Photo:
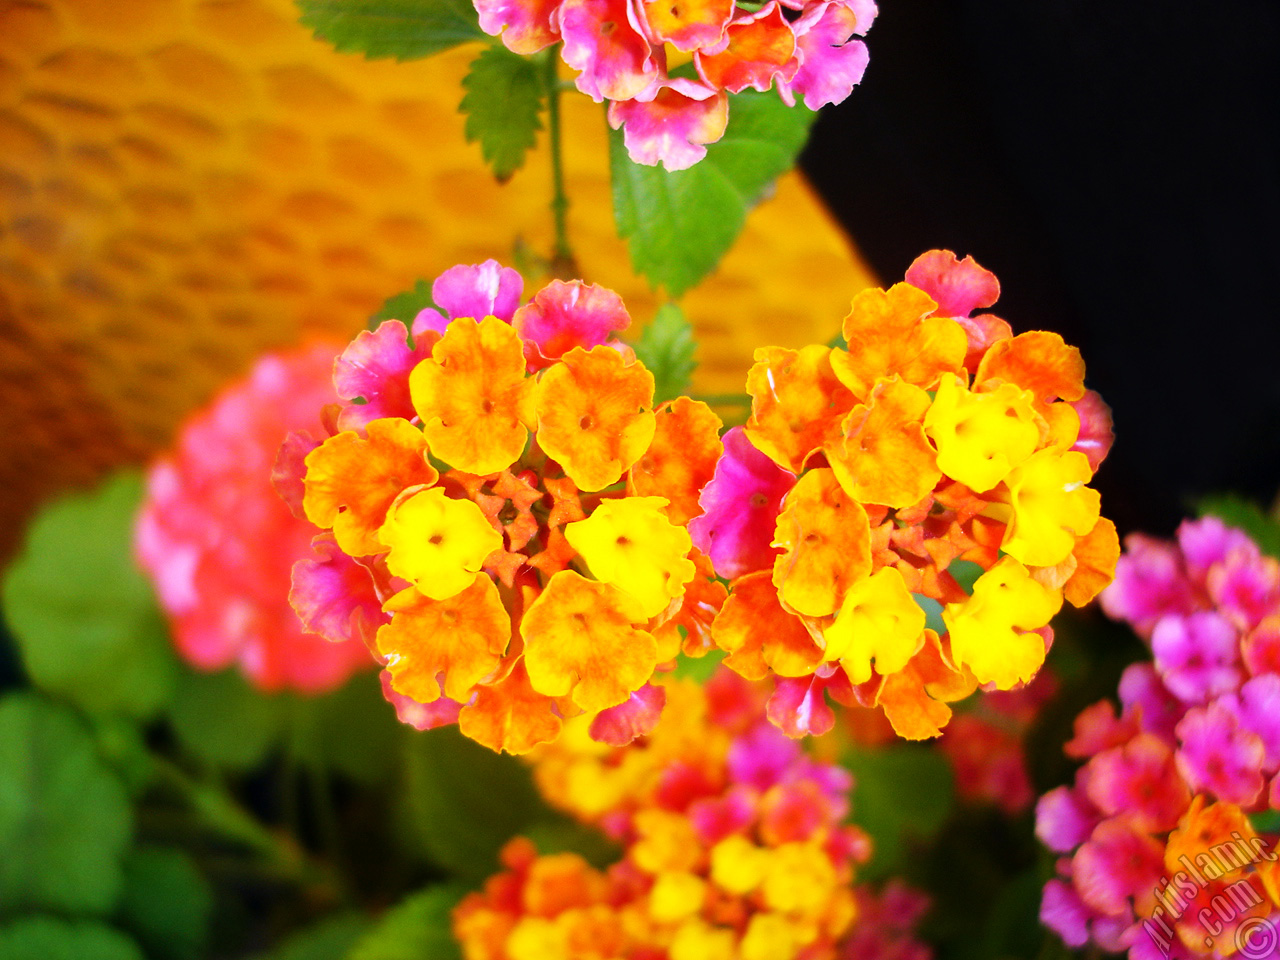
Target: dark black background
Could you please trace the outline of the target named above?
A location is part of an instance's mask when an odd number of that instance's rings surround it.
[[[1280,177],[1275,134],[1280,115],[1275,79],[1280,59],[1280,2],[1273,0],[1079,2],[1075,0],[882,0],[879,17],[867,37],[872,59],[864,81],[843,105],[825,108],[801,162],[885,283],[899,279],[916,254],[937,246],[972,255],[1001,278],[1003,294],[994,310],[1019,330],[1051,328],[1084,351],[1089,383],[1113,406],[1118,440],[1095,482],[1122,533],[1140,529],[1168,535],[1201,493],[1233,489],[1269,503],[1280,485],[1280,331],[1276,303],[1280,277]]]

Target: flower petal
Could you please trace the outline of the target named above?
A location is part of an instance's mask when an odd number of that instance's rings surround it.
[[[308,519],[323,529],[332,528],[339,546],[353,557],[383,552],[384,547],[377,534],[393,501],[408,486],[435,483],[439,475],[427,460],[427,443],[422,433],[403,419],[393,418],[370,422],[366,427],[367,439],[349,430],[330,438],[307,455],[303,505]]]
[[[853,407],[842,423],[842,437],[825,447],[829,462],[842,486],[856,499],[862,502],[898,508],[914,505],[924,498],[941,479],[942,473],[937,464],[937,454],[925,435],[922,419],[932,403],[925,391],[896,377],[877,382],[864,404]]]
[[[871,571],[870,530],[866,511],[842,489],[828,467],[806,472],[788,495],[777,523],[775,545],[783,548],[784,553],[775,560],[773,581],[785,606],[808,616],[826,616],[838,610],[849,588]]]
[[[633,626],[648,619],[636,601],[611,585],[588,580],[567,569],[552,576],[545,589],[523,615],[521,629],[525,642],[525,662],[533,689],[545,695],[554,697],[570,695],[575,703],[589,713],[622,703],[650,678],[657,663],[656,642],[652,635]]]
[[[538,443],[547,454],[556,460],[581,490],[596,491],[617,482],[650,446],[656,426],[652,405],[654,377],[640,362],[627,362],[618,351],[600,345],[588,351],[576,347],[543,374],[537,390]]]
[[[694,564],[687,558],[692,546],[687,530],[671,523],[663,511],[668,502],[662,497],[627,497],[603,501],[587,519],[565,526],[565,537],[579,553],[597,579],[612,584],[636,601],[645,618],[656,616],[684,593],[685,585],[695,577]]]
[[[435,701],[441,694],[440,675],[443,675],[443,693],[449,698],[463,703],[471,697],[473,687],[496,673],[511,636],[511,621],[492,579],[480,573],[468,588],[444,600],[431,599],[412,586],[390,598],[385,609],[394,615],[377,633],[377,648],[387,661],[393,689],[423,704]]]
[[[393,504],[378,534],[379,540],[389,548],[386,563],[391,572],[414,583],[422,593],[433,599],[444,600],[471,587],[486,558],[494,551],[502,548],[503,540],[474,501],[450,499],[441,488],[433,487],[415,492]]]
[[[855,296],[842,328],[849,351],[833,351],[832,364],[838,376],[858,397],[865,397],[877,379],[897,373],[906,381],[930,390],[944,372],[960,373],[967,350],[967,339],[964,329],[952,319],[932,315],[938,306],[929,295],[907,283],[898,283],[886,291],[874,288],[864,290]]]
[[[609,289],[577,280],[566,282],[554,280],[535,295],[533,300],[516,311],[512,323],[522,339],[535,348],[539,367],[559,358],[575,347],[587,349],[607,343],[613,333],[625,330],[632,321],[619,295]]]
[[[419,364],[410,375],[411,396],[434,454],[456,468],[480,475],[507,469],[522,453],[533,418],[531,404],[536,382],[526,377],[522,339],[509,324],[490,316],[478,322],[465,318],[453,321],[433,352],[433,356]]]

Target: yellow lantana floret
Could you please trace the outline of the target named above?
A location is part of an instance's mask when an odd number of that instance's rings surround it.
[[[696,918],[691,918],[679,927],[675,934],[668,952],[670,960],[737,960],[738,954],[735,949],[736,935],[732,929],[716,927]]]
[[[1062,605],[1062,594],[1038,583],[1015,557],[1004,556],[975,582],[973,595],[963,602],[946,605],[942,615],[949,630],[952,655],[957,665],[968,666],[980,684],[995,683],[999,689],[1009,689],[1018,683],[1031,680],[1043,662],[1045,654],[1044,639],[1033,630],[1046,626]]]
[[[1061,453],[1055,449],[1046,449],[1035,454],[1013,470],[1007,478],[1012,514],[1001,549],[1030,566],[1050,566],[1060,563],[1072,553],[1078,538],[1092,531],[1100,516],[1100,494],[1086,486],[1093,475],[1085,454],[1075,451]]]
[[[802,934],[795,923],[776,913],[757,913],[751,917],[740,946],[741,960],[792,960],[798,955],[803,943]]]
[[[510,960],[544,960],[549,957],[567,956],[566,932],[555,920],[531,916],[524,916],[519,919],[506,942],[506,953]]]
[[[875,573],[856,582],[847,593],[835,621],[825,631],[824,661],[839,660],[853,684],[863,683],[871,678],[871,664],[874,659],[877,672],[886,676],[902,670],[922,645],[926,617],[924,611],[911,595],[900,572],[895,567],[885,567]]]
[[[763,883],[769,871],[771,858],[770,851],[756,845],[740,834],[732,834],[717,844],[711,851],[711,878],[716,885],[733,894],[744,895],[754,890]]]
[[[1032,454],[1044,439],[1045,423],[1033,410],[1034,395],[1011,383],[1003,383],[993,392],[971,393],[958,376],[944,375],[940,381],[934,401],[924,418],[924,430],[938,448],[937,466],[948,476],[963,483],[975,492],[986,492],[1005,478],[1012,469]]]
[[[788,842],[773,849],[768,872],[763,885],[764,902],[770,909],[787,912],[799,916],[819,912],[838,883],[838,878],[829,856],[819,843]]]
[[[706,881],[692,872],[664,872],[658,876],[649,894],[649,908],[652,918],[663,923],[681,921],[698,913],[702,908],[706,894]]]
[[[390,548],[387,558],[389,572],[413,582],[422,594],[435,600],[444,600],[471,586],[489,554],[502,547],[502,537],[490,524],[479,507],[473,501],[451,499],[439,488],[433,487],[413,494],[393,505],[378,533],[379,540]]]
[[[565,526],[565,535],[571,546],[580,553],[597,579],[612,584],[638,601],[646,617],[655,616],[684,594],[685,587],[695,576],[695,565],[687,558],[693,544],[685,527],[673,525],[663,511],[669,502],[663,497],[630,497],[603,501],[588,518]]]

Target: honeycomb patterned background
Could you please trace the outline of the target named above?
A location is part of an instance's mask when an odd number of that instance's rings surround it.
[[[0,490],[0,561],[11,553],[32,510],[43,499],[163,448],[184,416],[264,351],[315,336],[349,338],[387,297],[455,263],[495,257],[510,264],[517,242],[550,250],[549,164],[543,148],[505,185],[485,171],[477,146],[465,143],[457,103],[472,47],[404,64],[337,53],[297,24],[291,0],[0,0]],[[791,174],[751,216],[745,233],[716,274],[683,302],[700,337],[698,390],[739,392],[755,345],[825,341],[834,333],[853,293],[873,281],[868,270],[798,174]],[[612,223],[603,109],[572,93],[564,99],[571,232],[584,278],[619,290],[640,323],[652,316],[658,300],[633,274]]]

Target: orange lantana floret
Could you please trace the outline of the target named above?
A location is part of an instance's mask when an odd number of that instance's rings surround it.
[[[937,465],[937,453],[925,434],[922,420],[932,401],[925,391],[895,376],[877,383],[864,403],[854,407],[842,423],[842,437],[826,446],[828,459],[842,486],[857,500],[894,507],[908,507],[920,501],[936,486],[942,474]]]
[[[648,620],[638,602],[609,584],[588,580],[570,569],[555,574],[544,591],[525,612],[521,627],[525,641],[525,661],[533,689],[548,696],[570,696],[582,710],[597,711],[620,703],[650,678],[657,664],[657,646],[652,634],[636,627]]]
[[[369,422],[364,438],[354,431],[346,431],[330,438],[307,455],[303,505],[307,518],[321,528],[332,528],[339,546],[351,556],[364,556],[380,552],[385,548],[376,535],[391,504],[403,490],[416,484],[430,485],[438,479],[438,473],[427,460],[427,443],[421,432],[404,420],[389,418]]]
[[[384,609],[397,615],[378,630],[376,641],[379,653],[387,657],[392,686],[397,691],[420,702],[434,702],[442,692],[438,677],[443,674],[443,694],[457,701],[467,700],[471,688],[496,672],[511,636],[511,620],[491,579],[478,574],[471,586],[446,600],[433,600],[411,586],[390,599]]]
[[[994,343],[983,357],[975,376],[975,384],[995,380],[1014,383],[1023,389],[1031,391],[1040,402],[1047,404],[1055,400],[1075,401],[1083,398],[1085,366],[1079,350],[1066,344],[1058,333],[1044,331],[1031,331]]]
[[[538,442],[545,452],[560,463],[567,475],[583,490],[596,491],[615,483],[648,450],[656,429],[652,404],[655,379],[642,364],[626,361],[618,351],[602,345],[588,351],[576,347],[542,376],[537,394]]]
[[[772,578],[783,604],[798,613],[815,617],[828,616],[838,610],[848,587],[871,571],[869,524],[865,508],[841,488],[831,468],[821,468],[807,472],[788,495],[783,511],[778,518],[775,544],[785,552],[775,560]]]
[[[658,407],[655,411],[655,432],[650,448],[628,471],[628,494],[640,496],[661,496],[670,500],[665,512],[673,524],[683,525],[702,512],[698,499],[699,493],[712,478],[722,447],[719,437],[723,422],[705,403],[682,397]]]
[[[464,317],[451,323],[429,358],[416,366],[409,378],[414,407],[422,421],[423,431],[437,456],[457,468],[482,475],[502,470],[514,463],[523,450],[533,418],[532,399],[536,383],[526,377],[523,343],[513,327],[491,316],[478,322]]]
[[[755,364],[748,373],[747,390],[752,398],[752,412],[745,429],[752,443],[781,467],[792,472],[801,470],[810,456],[838,436],[840,418],[854,406],[856,398],[840,381],[832,367],[830,348],[812,344],[798,351],[774,347],[759,348],[755,352]]]
[[[965,331],[951,319],[931,316],[937,305],[927,293],[907,283],[898,283],[886,291],[872,288],[860,292],[853,300],[850,313],[843,322],[843,334],[850,349],[836,353],[832,363],[841,380],[859,397],[866,397],[878,379],[896,374],[909,383],[929,390],[943,373],[959,373],[963,367],[967,345]]]
[[[539,744],[555,740],[562,728],[563,722],[554,699],[538,692],[531,686],[525,664],[523,659],[516,661],[509,674],[496,682],[478,686],[472,702],[462,707],[458,721],[460,730],[464,735],[493,750],[517,754],[527,753]]]

